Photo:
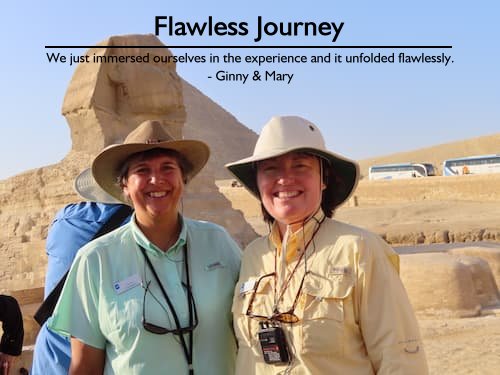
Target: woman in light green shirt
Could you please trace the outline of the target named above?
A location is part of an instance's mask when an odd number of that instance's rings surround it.
[[[135,213],[130,223],[90,243],[80,250],[70,272],[49,328],[71,336],[72,354],[70,374],[145,374],[160,373],[171,374],[233,374],[236,351],[236,345],[232,330],[231,307],[233,289],[238,277],[241,253],[239,248],[224,229],[214,224],[184,218],[178,211],[185,184],[199,172],[208,160],[209,149],[203,142],[191,140],[174,140],[158,121],[146,121],[128,136],[122,144],[109,147],[96,157],[92,167],[94,178],[104,190],[116,198],[133,205]]]

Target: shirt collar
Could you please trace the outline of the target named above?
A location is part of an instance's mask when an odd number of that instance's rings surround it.
[[[141,246],[147,251],[154,253],[157,255],[178,254],[186,242],[187,236],[187,228],[182,216],[179,213],[179,218],[181,226],[181,230],[178,237],[176,242],[165,252],[159,248],[146,237],[137,224],[136,221],[135,212],[130,221],[130,225],[132,232],[133,237],[136,243]]]
[[[291,262],[303,248],[305,244],[309,241],[317,228],[318,223],[322,222],[325,216],[323,210],[320,208],[305,224],[294,232],[290,233],[288,237],[287,246],[286,259],[287,263]],[[282,239],[279,230],[278,222],[274,221],[269,236],[269,238],[272,244],[277,250],[278,254],[280,254],[282,247]]]

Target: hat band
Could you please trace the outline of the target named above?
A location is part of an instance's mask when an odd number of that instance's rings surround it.
[[[166,140],[158,139],[149,139],[144,143],[149,144],[154,144],[163,142]]]

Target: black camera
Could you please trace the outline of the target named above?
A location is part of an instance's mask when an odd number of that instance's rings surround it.
[[[264,361],[269,364],[288,364],[290,361],[290,357],[285,334],[281,327],[270,322],[260,322],[260,330],[257,332],[263,355]]]

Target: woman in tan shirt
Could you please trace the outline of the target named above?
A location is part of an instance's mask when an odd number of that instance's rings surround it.
[[[233,301],[234,326],[239,345],[236,374],[424,374],[428,372],[417,321],[399,276],[399,257],[379,236],[365,230],[331,219],[334,209],[348,200],[358,181],[358,165],[353,161],[327,150],[320,130],[312,123],[299,117],[273,117],[263,128],[252,156],[226,166],[242,184],[261,201],[265,221],[269,224],[269,234],[252,242],[244,252],[241,270]]]

